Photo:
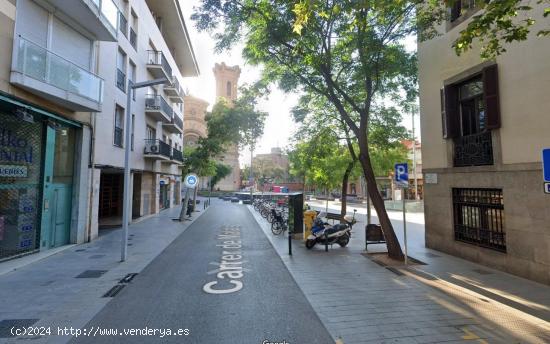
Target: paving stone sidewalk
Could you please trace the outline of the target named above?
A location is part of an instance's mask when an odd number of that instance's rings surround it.
[[[407,268],[399,267],[392,272],[364,256],[364,223],[359,215],[360,222],[355,225],[352,238],[348,247],[340,248],[337,244],[326,253],[321,245],[308,251],[300,240],[293,240],[293,256],[288,256],[288,240],[286,236],[273,236],[269,225],[252,207],[248,206],[266,235],[335,340],[348,344],[353,343],[550,343],[550,287],[539,284],[422,247],[424,238],[412,238],[408,255],[417,258],[427,264]],[[410,233],[418,233],[423,224],[419,217],[411,216]],[[402,235],[400,213],[390,214],[398,236]],[[372,247],[372,251],[382,251],[384,246]]]
[[[179,216],[180,207],[175,207],[145,220],[129,226],[128,260],[120,263],[120,243],[121,229],[101,230],[100,237],[89,243],[71,246],[65,250],[7,273],[0,275],[0,343],[21,343],[22,339],[36,343],[64,343],[70,341],[71,336],[57,336],[57,328],[81,328],[99,312],[111,299],[102,296],[128,274],[140,272],[192,223],[200,216],[208,212],[208,210],[194,213],[193,220],[182,223],[171,221]],[[51,326],[53,335],[12,338],[9,333],[13,320],[19,320],[18,325]],[[75,278],[88,271],[89,278]]]

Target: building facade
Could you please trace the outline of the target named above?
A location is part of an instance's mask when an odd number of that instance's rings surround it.
[[[222,62],[221,64],[216,64],[213,70],[216,80],[216,99],[225,98],[227,101],[232,102],[237,99],[238,82],[241,71],[239,66],[233,66],[231,67]],[[241,182],[238,147],[234,145],[229,147],[221,159],[222,163],[231,167],[231,173],[217,184],[216,184],[215,188],[223,191],[238,191],[241,187]]]
[[[100,42],[98,50],[98,73],[105,76],[105,92],[103,108],[96,118],[93,142],[93,172],[91,184],[92,236],[97,235],[98,229],[121,225],[122,215],[124,154],[126,145],[130,145],[132,218],[137,219],[180,204],[181,200],[181,178],[183,163],[184,105],[183,77],[197,76],[199,71],[178,0],[159,1],[147,0],[119,0],[117,42]],[[152,86],[133,90],[128,89],[128,81],[142,82],[165,77],[169,81],[163,85]],[[131,122],[126,124],[127,92],[131,92]],[[125,143],[125,132],[130,129],[131,141]]]
[[[90,239],[88,201],[90,150],[94,117],[104,106],[104,81],[97,72],[97,57],[100,42],[115,42],[117,35],[117,6],[112,0],[76,0],[69,2],[58,0],[1,0],[0,5],[0,144],[0,260],[49,249],[71,243],[81,243]]]
[[[441,36],[418,44],[426,232],[426,243],[429,247],[550,285],[550,202],[542,187],[541,149],[550,146],[550,123],[547,119],[550,99],[547,95],[550,84],[550,45],[547,40],[537,38],[535,33],[542,29],[544,5],[534,5],[531,13],[537,21],[527,41],[508,45],[506,53],[492,61],[481,61],[478,49],[473,49],[458,58],[450,46],[470,20],[470,16],[479,10],[472,1],[461,1],[451,12],[451,20],[438,27]]]

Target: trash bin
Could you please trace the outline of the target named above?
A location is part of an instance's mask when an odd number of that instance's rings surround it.
[[[317,215],[317,212],[313,210],[308,210],[304,212],[304,223],[305,227],[304,236],[304,240],[308,239],[307,238],[311,233],[311,229],[313,225],[314,220]]]

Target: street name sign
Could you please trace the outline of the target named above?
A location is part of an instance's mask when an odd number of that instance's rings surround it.
[[[397,163],[399,164],[395,164],[395,182],[399,185],[403,187],[407,187],[409,183],[408,172],[408,164],[406,163]]]
[[[185,178],[184,183],[187,188],[192,188],[192,189],[196,187],[198,183],[198,176],[195,174],[187,174]]]
[[[543,176],[544,182],[550,182],[550,148],[546,148],[542,150],[542,156],[543,172]]]

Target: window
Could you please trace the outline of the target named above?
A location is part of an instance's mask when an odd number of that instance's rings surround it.
[[[131,10],[131,17],[130,30],[130,34],[129,41],[133,48],[137,50],[137,39],[138,23],[138,19],[136,14],[132,8]]]
[[[121,11],[119,11],[118,14],[118,21],[119,31],[126,37],[127,37],[128,25],[127,19]]]
[[[123,147],[124,117],[124,108],[123,108],[118,105],[116,105],[115,112],[114,121],[115,119],[114,128],[114,145],[119,147]]]
[[[134,141],[135,123],[135,116],[136,115],[132,114],[131,125],[131,150],[134,151]]]
[[[451,2],[450,13],[450,22],[454,22],[469,11],[476,9],[476,5],[478,5],[484,0],[455,0]]]
[[[136,82],[136,67],[135,63],[131,60],[129,61],[130,67],[130,73],[129,77],[133,84]],[[136,99],[136,89],[132,89],[132,97],[135,102]]]
[[[506,236],[504,228],[504,215],[503,194],[502,189],[453,188],[453,204],[454,226],[455,240],[493,249],[500,251],[506,252]]]
[[[156,138],[156,130],[153,128],[149,126],[146,126],[146,139],[151,140],[157,139]]]
[[[117,65],[116,86],[125,93],[126,75],[126,55],[124,51],[123,51],[119,48],[117,55]]]
[[[226,91],[227,97],[231,97],[232,93],[232,86],[231,82],[227,82],[226,87]]]
[[[500,128],[500,118],[498,72],[497,65],[492,65],[484,68],[479,72],[462,81],[445,86],[441,91],[441,106],[443,137],[454,141],[454,167],[489,165],[493,165],[493,154],[491,130]]]

